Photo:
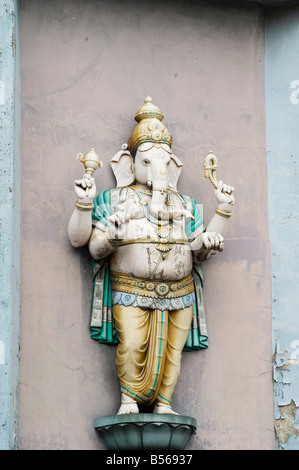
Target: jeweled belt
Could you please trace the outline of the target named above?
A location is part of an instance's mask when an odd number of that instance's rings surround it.
[[[189,294],[193,292],[194,288],[193,278],[191,274],[179,281],[167,280],[168,281],[152,280],[147,280],[126,274],[111,272],[112,289],[123,292],[132,293],[142,296],[170,298],[175,298]]]
[[[109,238],[109,241],[113,244],[119,246],[131,244],[142,244],[140,243],[149,244],[161,244],[161,240],[154,239],[150,238],[141,239],[121,240],[114,240]],[[171,240],[167,240],[167,242],[165,243],[172,245],[177,244],[184,245],[182,244],[189,245],[190,245],[190,240],[180,239],[175,239]]]

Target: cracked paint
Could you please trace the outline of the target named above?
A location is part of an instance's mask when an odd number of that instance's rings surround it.
[[[283,349],[279,352],[279,347],[276,342],[273,358],[273,369],[274,391],[276,399],[275,422],[275,430],[279,448],[284,449],[292,448],[293,440],[299,439],[299,397],[294,398],[290,398],[290,394],[296,389],[298,390],[298,387],[294,388],[292,385],[298,381],[298,370],[299,364],[293,350]]]
[[[279,406],[281,413],[284,417],[275,420],[275,429],[278,439],[282,444],[286,443],[291,435],[299,436],[299,431],[294,426],[295,415],[295,411],[299,409],[299,408],[295,403],[292,399],[289,405]]]

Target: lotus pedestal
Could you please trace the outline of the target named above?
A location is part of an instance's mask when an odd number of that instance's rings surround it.
[[[141,413],[142,414],[136,414],[118,415],[96,418],[94,422],[94,427],[100,434],[108,450],[183,450],[196,430],[196,420],[191,417],[178,415]]]

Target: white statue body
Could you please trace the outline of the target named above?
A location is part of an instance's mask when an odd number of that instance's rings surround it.
[[[185,230],[186,224],[193,219],[191,212],[186,209],[177,190],[177,181],[183,164],[173,155],[169,143],[151,141],[138,144],[135,158],[125,149],[114,156],[111,162],[117,181],[117,187],[126,187],[125,199],[121,200],[114,213],[108,217],[108,223],[105,227],[101,222],[92,225],[91,210],[82,210],[76,206],[69,223],[68,233],[72,245],[77,247],[88,244],[91,255],[96,261],[110,256],[110,268],[112,272],[146,280],[167,281],[180,281],[190,276],[194,261],[202,261],[218,251],[223,251],[229,218],[221,214],[231,214],[233,202],[233,188],[220,182],[215,192],[218,211],[213,217],[206,229],[201,231],[194,240],[189,240]],[[82,179],[75,182],[75,190],[79,203],[86,206],[93,201],[96,195],[95,180],[85,173]],[[122,392],[122,403],[118,413],[138,413],[138,405],[133,394],[124,393],[124,386]],[[154,411],[157,413],[174,413],[169,401],[156,399]],[[177,315],[192,315],[192,308]],[[179,367],[173,382],[176,382]]]

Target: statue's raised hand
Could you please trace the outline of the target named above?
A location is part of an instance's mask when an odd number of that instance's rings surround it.
[[[215,191],[216,199],[219,205],[224,204],[228,204],[233,205],[234,203],[234,197],[233,195],[234,187],[228,185],[223,183],[223,181],[219,181],[217,189]]]
[[[74,185],[74,187],[78,200],[82,202],[92,202],[96,195],[96,187],[94,179],[88,174],[84,174],[82,179],[78,180],[75,180]]]

